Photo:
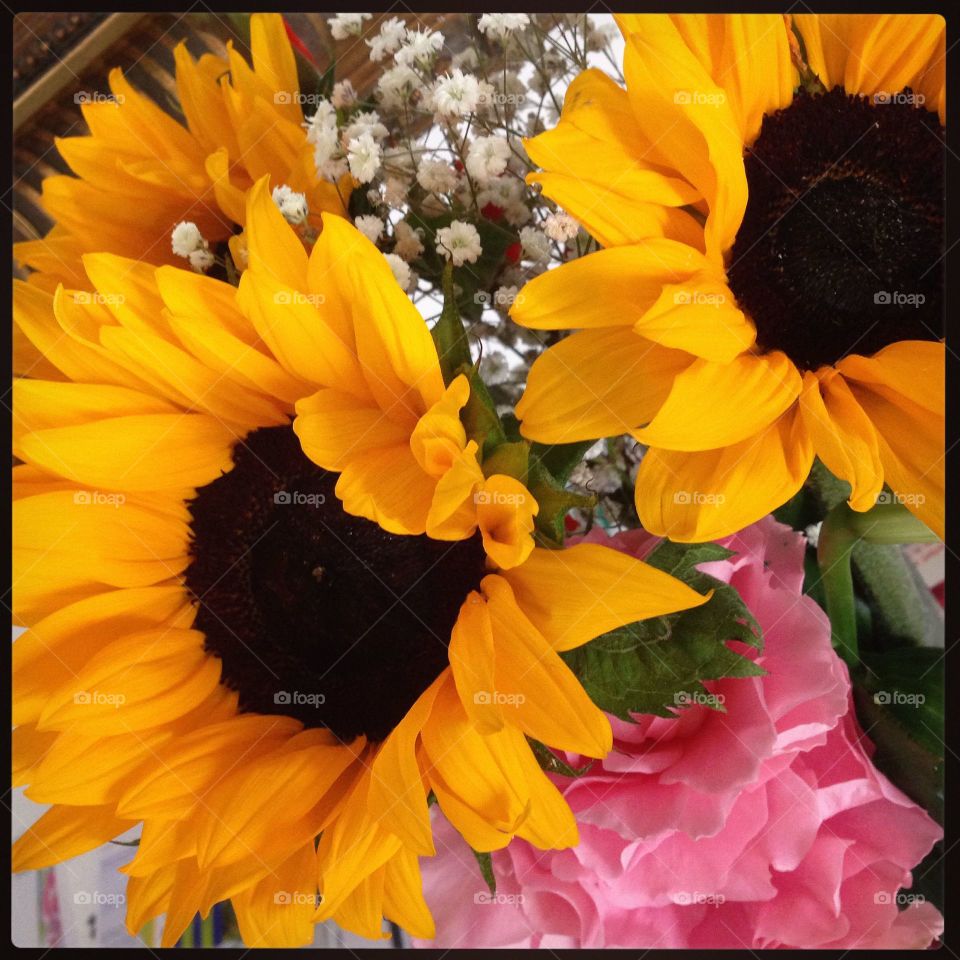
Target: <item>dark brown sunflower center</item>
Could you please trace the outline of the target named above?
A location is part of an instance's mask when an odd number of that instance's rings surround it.
[[[909,90],[888,97],[854,97],[837,88],[824,95],[799,94],[790,107],[764,118],[760,135],[745,157],[749,199],[728,267],[728,280],[739,304],[756,324],[758,345],[765,350],[783,350],[800,368],[815,369],[852,353],[870,354],[895,341],[911,339],[930,340],[942,337],[944,224],[944,140],[937,114],[924,108]]]
[[[420,695],[446,666],[450,632],[468,592],[477,587],[485,572],[485,554],[479,537],[453,543],[387,533],[374,523],[345,513],[333,490],[339,475],[322,470],[306,458],[291,427],[257,429],[235,448],[233,470],[201,489],[191,503],[192,557],[185,583],[198,603],[196,627],[205,633],[207,649],[223,661],[223,683],[238,691],[242,710],[294,716],[310,727],[328,727],[345,743],[360,734],[379,742],[393,729]]]

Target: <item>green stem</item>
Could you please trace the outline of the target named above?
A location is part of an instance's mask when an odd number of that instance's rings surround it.
[[[861,543],[880,545],[938,541],[936,535],[899,503],[883,503],[866,512],[855,512],[843,501],[829,511],[821,527],[818,544],[818,558],[827,611],[831,624],[833,642],[840,656],[852,667],[859,661],[856,624],[856,604],[851,559],[854,548]]]

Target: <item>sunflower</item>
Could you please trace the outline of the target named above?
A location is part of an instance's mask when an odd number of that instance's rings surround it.
[[[170,266],[155,267],[103,253],[83,257],[89,292],[16,284],[15,321],[46,365],[41,376],[15,382],[14,615],[25,631],[14,644],[14,779],[32,800],[52,806],[14,846],[15,869],[34,869],[73,857],[142,824],[137,852],[126,867],[129,932],[164,913],[163,945],[172,946],[195,914],[230,898],[249,946],[297,946],[311,941],[314,922],[329,918],[366,937],[380,937],[385,916],[419,937],[432,937],[433,923],[422,896],[418,857],[433,854],[430,797],[478,852],[503,848],[516,834],[545,849],[577,843],[573,814],[535,760],[529,739],[597,758],[611,747],[611,727],[558,654],[622,624],[700,604],[706,599],[678,581],[621,553],[589,543],[556,552],[535,546],[531,533],[538,505],[518,479],[484,472],[457,416],[469,391],[462,377],[445,386],[433,339],[377,249],[346,222],[330,213],[310,254],[271,200],[266,177],[249,192],[246,215],[250,260],[239,287]]]
[[[86,282],[79,258],[88,252],[107,252],[156,264],[184,264],[171,250],[171,233],[178,222],[194,222],[211,247],[225,242],[244,220],[245,192],[264,175],[305,195],[314,227],[323,211],[344,212],[337,186],[318,177],[304,124],[295,58],[280,14],[257,14],[250,18],[251,67],[229,42],[226,59],[207,52],[195,62],[183,42],[175,50],[177,96],[185,124],[178,121],[130,85],[118,68],[109,73],[110,98],[84,101],[81,108],[89,135],[56,139],[58,150],[75,175],[54,175],[43,180],[41,203],[56,225],[44,239],[17,244],[15,252],[20,262],[36,271],[32,281],[51,291],[61,282],[79,289]]]
[[[815,456],[851,486],[850,507],[867,511],[890,485],[894,495],[942,537],[944,488],[943,201],[944,19],[934,15],[724,15],[625,15],[618,19],[624,37],[626,90],[593,68],[571,83],[558,126],[527,142],[529,154],[544,170],[529,177],[577,219],[605,248],[532,280],[510,313],[526,327],[577,329],[536,360],[517,411],[524,436],[552,444],[628,433],[647,446],[636,480],[636,505],[645,529],[683,542],[727,536],[780,506],[804,484]]]

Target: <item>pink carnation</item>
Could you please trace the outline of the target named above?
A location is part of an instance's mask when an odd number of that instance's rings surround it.
[[[556,778],[580,824],[580,844],[572,850],[543,852],[520,840],[493,856],[498,892],[487,894],[472,852],[440,816],[436,825],[438,856],[422,863],[426,896],[437,921],[437,939],[417,945],[450,947],[833,948],[924,948],[941,935],[942,916],[921,899],[901,911],[912,870],[943,834],[937,824],[872,766],[872,746],[859,728],[851,705],[848,670],[831,648],[829,622],[814,601],[802,595],[804,537],[768,518],[722,542],[736,554],[728,560],[704,564],[702,570],[735,586],[764,630],[763,677],[713,681],[706,685],[723,700],[725,714],[697,704],[684,709],[676,720],[641,715],[635,725],[613,719],[614,751],[580,779]],[[610,545],[638,556],[654,542],[640,531],[609,539]]]

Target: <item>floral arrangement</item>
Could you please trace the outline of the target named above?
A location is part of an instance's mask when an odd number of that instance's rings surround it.
[[[246,946],[306,946],[323,920],[374,940],[397,928],[420,947],[928,948],[942,933],[943,617],[901,544],[939,544],[944,534],[943,172],[945,21],[937,15],[462,15],[442,31],[407,16],[331,15],[331,50],[311,49],[279,14],[254,14],[222,54],[175,49],[177,103],[156,104],[113,69],[109,94],[82,105],[87,134],[56,141],[71,172],[44,180],[51,232],[14,248],[27,279],[15,281],[14,498],[13,783],[49,809],[14,844],[14,870],[41,869],[110,842],[130,843],[125,924],[132,937],[162,916],[164,946],[175,946],[196,916],[228,901]],[[337,73],[337,49],[363,44],[378,71],[371,86]]]

